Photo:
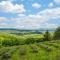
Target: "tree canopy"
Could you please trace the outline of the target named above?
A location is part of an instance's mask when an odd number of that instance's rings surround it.
[[[54,39],[60,39],[60,27],[58,27],[54,33]]]

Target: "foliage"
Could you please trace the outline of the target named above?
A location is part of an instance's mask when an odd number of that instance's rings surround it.
[[[35,39],[33,38],[27,38],[25,42],[26,44],[30,44],[35,42]]]
[[[25,35],[21,36],[10,34],[0,34],[0,45],[7,46],[22,45],[27,44],[31,44],[36,42],[40,42],[43,38],[43,36],[38,34]]]
[[[19,49],[20,51],[20,55],[23,56],[21,55],[26,55],[27,51],[26,53],[26,48],[23,47]]]
[[[59,56],[60,58],[60,41],[58,40],[51,40],[51,36],[48,30],[47,30],[44,35],[43,37],[43,34],[34,34],[20,35],[20,36],[12,34],[0,34],[0,47],[1,45],[0,50],[0,60],[11,60],[9,59],[14,60],[53,60],[51,59],[56,60],[60,60]]]
[[[60,47],[57,48],[57,47],[54,46],[56,44],[57,46],[60,46],[60,44],[59,43],[60,41],[57,41],[57,42],[54,41],[54,42],[51,42],[51,41],[45,41],[46,42],[34,43],[34,44],[29,44],[29,45],[20,45],[20,46],[9,46],[9,47],[3,47],[0,49],[0,53],[1,55],[0,55],[0,60],[38,60],[39,59],[39,60],[52,60],[53,59],[53,60],[60,60]],[[51,43],[52,45],[49,44]],[[17,49],[15,50],[15,49]],[[1,58],[3,58],[1,59]],[[54,43],[55,42],[55,43]]]
[[[38,48],[34,45],[29,46],[31,47],[32,51],[30,52],[34,53],[38,53]]]
[[[58,39],[59,41],[60,37],[60,27],[58,27],[55,32],[54,35],[55,36],[53,37],[56,41]]]
[[[52,39],[51,35],[48,30],[47,30],[44,35],[44,40],[46,41],[50,41]]]

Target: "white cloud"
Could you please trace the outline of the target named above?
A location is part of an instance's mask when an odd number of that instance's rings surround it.
[[[0,17],[0,23],[5,21],[7,19],[4,17]]]
[[[59,25],[54,23],[47,23],[49,20],[51,22],[53,18],[54,19],[58,19],[59,18],[60,19],[60,8],[51,8],[53,9],[48,9],[41,11],[37,14],[36,15],[32,15],[26,16],[23,18],[15,19],[18,20],[16,24],[18,24],[18,25],[23,27],[21,28],[25,28],[29,29],[30,27],[30,29],[41,28],[45,28],[43,27],[48,28],[55,28]],[[58,21],[59,21],[59,20],[55,20]]]
[[[59,2],[60,4],[60,0],[54,0],[54,2],[58,4]]]
[[[15,6],[12,2],[8,1],[4,1],[0,2],[0,11],[4,12],[8,12],[17,13],[24,13],[25,11],[24,5],[22,4],[18,5],[20,4],[15,4]]]
[[[53,3],[49,3],[48,7],[51,8],[55,5]]]
[[[51,9],[47,9],[40,12],[37,14],[47,17],[47,19],[55,19],[60,18],[60,8],[55,8]]]
[[[14,27],[12,28],[16,27],[14,28],[27,29],[36,29],[40,28],[40,25],[46,21],[43,19],[46,19],[39,15],[31,15],[27,16],[19,15],[20,17],[8,19],[5,19],[4,22],[3,21],[0,25],[0,27]],[[7,23],[6,21],[13,22],[11,23]],[[21,16],[22,16],[22,17],[21,18]]]
[[[26,16],[22,18],[21,17],[19,18],[11,19],[13,20],[17,23],[15,23],[16,25],[16,29],[18,27],[24,29],[35,29],[40,28],[40,23],[43,23],[45,21],[39,19],[43,19],[41,16],[31,15],[27,16]]]
[[[32,6],[33,7],[37,9],[41,7],[42,6],[38,3],[33,3]]]
[[[50,21],[50,19],[48,19],[48,17],[46,17],[45,15],[44,16],[43,15],[29,15],[27,16],[25,15],[23,16],[23,15],[19,15],[17,18],[11,18],[11,19],[4,18],[3,17],[1,19],[2,22],[0,23],[0,27],[6,27],[7,28],[7,27],[11,27],[11,28],[18,28],[18,29],[39,29],[39,28],[56,28],[58,25],[53,23],[51,24],[51,23],[47,23],[48,21]],[[12,23],[7,23],[7,21]],[[50,17],[49,17],[50,18]],[[3,21],[2,20],[3,20]],[[52,20],[51,20],[52,21]]]
[[[50,28],[57,28],[58,26],[58,24],[50,23],[45,23],[45,25],[44,23],[42,27],[45,28],[49,29]]]
[[[54,23],[48,23],[49,20],[51,22],[53,20],[51,19],[56,19],[60,18],[60,8],[53,8],[51,9],[47,9],[39,12],[38,14],[34,15],[29,15],[27,16],[23,14],[18,14],[18,17],[9,19],[1,17],[0,16],[0,21],[5,21],[3,22],[5,23],[1,22],[3,23],[0,23],[0,27],[14,27],[12,28],[16,27],[14,28],[25,29],[34,29],[45,28],[43,27],[48,28],[55,28],[59,25]],[[6,21],[10,22],[12,23],[7,23]],[[60,20],[55,20],[58,21]],[[57,22],[56,21],[56,23],[57,23]]]
[[[25,17],[27,15],[23,14],[18,14],[19,17]]]

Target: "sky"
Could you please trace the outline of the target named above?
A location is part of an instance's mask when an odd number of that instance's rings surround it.
[[[10,28],[25,29],[33,29],[48,28],[55,28],[59,26],[60,26],[60,0],[0,0],[0,28]]]

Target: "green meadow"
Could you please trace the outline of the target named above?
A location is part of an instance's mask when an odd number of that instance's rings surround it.
[[[47,30],[43,33],[34,33],[28,32],[30,33],[23,33],[23,31],[20,35],[20,33],[15,34],[17,33],[13,33],[13,34],[10,32],[11,33],[5,32],[2,33],[1,31],[0,36],[0,60],[60,60],[60,28],[57,28],[55,32],[50,32]]]
[[[58,40],[45,41],[44,42],[42,38],[44,38],[43,34],[34,34],[20,35],[11,34],[5,33],[1,33],[0,36],[0,60],[60,60],[60,41]]]

